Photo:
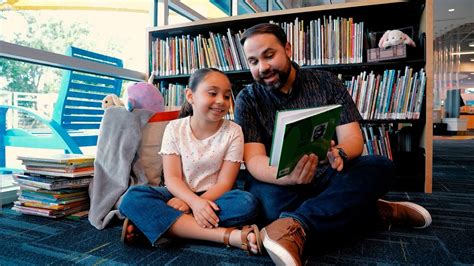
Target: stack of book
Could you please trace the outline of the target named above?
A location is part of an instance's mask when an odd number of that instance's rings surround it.
[[[58,218],[89,209],[88,187],[93,178],[94,166],[94,157],[90,156],[73,154],[61,154],[44,157],[24,156],[17,157],[22,162],[26,170],[22,173],[13,175],[15,181],[20,187],[18,194],[18,200],[14,202],[12,209],[21,213],[48,217],[53,218]]]

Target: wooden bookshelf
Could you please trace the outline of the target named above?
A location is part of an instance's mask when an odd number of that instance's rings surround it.
[[[314,68],[328,70],[336,74],[349,75],[357,75],[362,71],[383,71],[383,69],[402,69],[408,65],[417,71],[423,67],[426,74],[426,86],[422,112],[419,119],[384,120],[366,121],[362,123],[394,123],[398,125],[408,124],[412,126],[416,135],[413,136],[421,147],[417,156],[425,159],[418,165],[414,164],[411,169],[419,169],[423,184],[421,189],[428,193],[432,193],[432,142],[433,138],[432,129],[433,79],[433,0],[370,0],[372,1],[355,2],[282,10],[215,19],[196,21],[189,23],[150,28],[148,30],[148,41],[149,75],[152,70],[152,42],[158,38],[163,39],[170,37],[186,35],[195,36],[199,34],[209,37],[209,32],[225,34],[229,28],[235,32],[248,28],[256,24],[270,21],[277,22],[293,22],[296,17],[300,20],[305,22],[325,16],[348,18],[353,18],[354,22],[364,22],[364,31],[381,32],[392,29],[412,27],[416,36],[415,41],[419,47],[417,51],[404,59],[367,63],[364,46],[363,63],[327,65],[303,65],[302,68]],[[251,82],[252,78],[249,71],[245,70],[226,71],[231,80],[245,84]],[[155,82],[173,82],[186,84],[190,75],[181,75],[154,76]]]

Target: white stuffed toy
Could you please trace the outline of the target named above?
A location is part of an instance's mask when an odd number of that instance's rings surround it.
[[[102,109],[104,109],[104,110],[111,106],[124,106],[124,103],[119,99],[117,95],[113,94],[108,94],[102,101]]]
[[[402,44],[406,44],[411,46],[416,47],[416,46],[413,40],[406,34],[399,30],[387,30],[379,41],[379,45],[377,45],[381,48],[386,48],[397,45]]]

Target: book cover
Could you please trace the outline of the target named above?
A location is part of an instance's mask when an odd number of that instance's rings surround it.
[[[317,155],[319,160],[325,160],[328,149],[336,127],[340,121],[341,105],[331,105],[322,107],[292,110],[278,111],[276,115],[275,124],[270,155],[270,165],[277,167],[277,179],[290,173],[304,154],[308,154],[313,153]]]

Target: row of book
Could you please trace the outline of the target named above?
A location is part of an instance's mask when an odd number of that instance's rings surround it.
[[[352,97],[357,107],[363,118],[367,120],[384,119],[418,119],[420,115],[426,84],[426,75],[423,68],[416,72],[411,68],[407,66],[404,71],[391,69],[384,71],[383,75],[373,73],[372,70],[369,74],[365,71],[357,76],[353,76],[351,80],[345,81],[345,85],[349,93]]]
[[[12,209],[18,212],[25,214],[41,216],[52,218],[57,218],[88,210],[89,206],[88,187],[93,178],[94,166],[94,158],[90,156],[70,154],[57,155],[40,157],[30,156],[19,156],[18,159],[21,160],[26,170],[22,173],[17,173],[13,174],[14,179],[20,188],[18,192],[18,200],[14,202]]]
[[[157,38],[152,41],[151,57],[153,72],[160,76],[185,75],[193,73],[196,69],[212,67],[225,71],[243,70],[250,69],[240,41],[243,31],[234,33],[228,28],[225,34],[209,32],[209,37],[201,35],[193,36],[187,35],[168,37],[164,39]],[[305,25],[303,21],[296,18],[294,22],[277,24],[286,32],[288,40],[293,48],[292,60],[302,65],[338,64],[359,63],[363,61],[363,38],[364,22],[354,23],[353,18],[336,18],[324,17],[309,21],[309,25]]]
[[[323,18],[319,18],[311,21],[305,25],[303,20],[299,20],[298,16],[293,22],[275,23],[283,28],[292,47],[292,60],[296,62],[300,65],[346,64],[353,63],[361,63],[363,60],[363,50],[364,22],[354,23],[353,18],[335,18],[323,16]]]
[[[159,89],[164,99],[164,104],[165,106],[174,107],[178,107],[182,106],[182,105],[186,99],[185,98],[185,91],[188,87],[186,85],[175,83],[171,83],[167,84],[162,84]]]
[[[244,54],[243,49],[239,41],[242,32],[233,33],[228,29],[226,35],[218,33],[216,34],[209,32],[209,37],[205,37],[200,34],[191,38],[191,35],[170,37],[163,39],[158,38],[152,41],[152,51],[151,53],[153,65],[153,70],[157,75],[162,76],[189,74],[193,73],[196,69],[212,67],[225,71],[239,70],[248,69],[248,64]]]
[[[390,139],[389,135],[390,133],[389,129],[386,129],[385,125],[381,124],[382,125],[363,125],[361,126],[364,139],[364,148],[363,155],[381,155],[386,157],[391,160],[393,160],[393,157],[391,148]]]

